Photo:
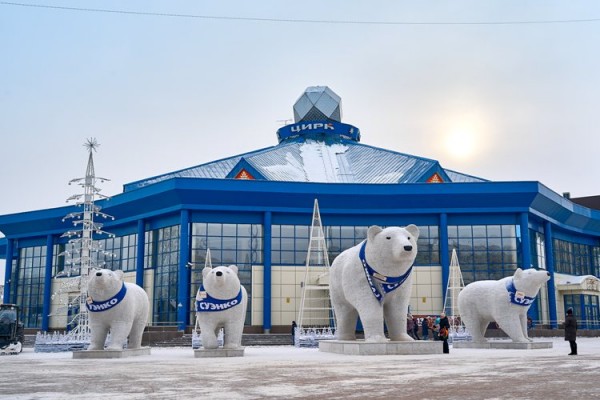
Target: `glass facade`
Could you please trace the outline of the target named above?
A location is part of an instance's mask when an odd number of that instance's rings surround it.
[[[35,246],[20,249],[16,267],[13,271],[12,281],[17,283],[13,290],[12,302],[20,307],[20,316],[26,328],[33,328],[40,327],[42,323],[43,303],[45,271],[46,246]]]
[[[591,253],[590,246],[557,239],[554,239],[554,250],[555,272],[573,275],[594,275],[597,271],[597,267],[592,268]]]
[[[545,242],[545,238],[543,234],[539,232],[531,231],[531,245],[532,263],[534,268],[541,269],[546,269]]]
[[[517,230],[515,225],[448,225],[449,248],[450,258],[452,249],[456,249],[459,262],[465,285],[475,281],[488,279],[497,280],[513,274],[519,264],[519,252],[517,244]]]
[[[578,328],[583,329],[600,329],[600,314],[599,297],[594,295],[576,294],[564,294],[564,309],[565,315],[568,308],[572,308],[577,321]]]
[[[249,295],[249,304],[245,324],[251,324],[252,265],[263,265],[264,237],[263,225],[257,224],[214,223],[195,222],[190,225],[190,282],[189,319],[186,323],[193,325],[195,320],[194,304],[196,292],[202,282],[202,270],[205,264],[206,250],[210,248],[213,266],[235,264],[239,269],[239,276]],[[452,249],[456,249],[465,284],[484,279],[500,279],[513,273],[521,261],[520,225],[448,225],[449,257]],[[178,309],[180,305],[178,293],[180,250],[180,225],[174,225],[145,232],[144,269],[153,269],[153,307],[152,324],[174,325],[178,323]],[[17,249],[13,260],[12,279],[16,284],[11,287],[10,300],[19,305],[26,327],[40,327],[42,319],[46,246],[32,246]],[[271,240],[271,264],[277,266],[304,266],[309,243],[310,225],[273,225]],[[554,272],[576,275],[600,275],[600,247],[563,240],[554,239]],[[138,239],[136,233],[97,241],[104,252],[98,255],[98,263],[104,262],[104,268],[135,273]],[[330,262],[344,250],[361,242],[367,235],[368,226],[324,226]],[[420,226],[419,249],[415,266],[440,266],[439,226],[434,225]],[[532,267],[546,269],[545,237],[541,231],[530,230],[530,247]],[[593,322],[597,318],[598,296],[572,297],[565,296],[565,302],[586,310],[586,318]],[[53,244],[53,277],[68,268],[68,257],[58,256],[72,244]]]
[[[121,270],[125,272],[136,271],[136,260],[137,234],[131,234],[129,235],[112,237],[100,240],[96,240],[99,247],[102,251],[97,254],[97,265],[110,270]]]
[[[94,241],[98,248],[98,252],[92,252],[91,256],[93,261],[98,267],[113,270],[121,270],[125,272],[132,272],[136,270],[136,262],[137,234],[130,234],[130,235],[110,237],[101,239],[94,238]],[[62,243],[54,246],[53,277],[64,271],[68,271],[70,267],[78,267],[70,263],[72,259],[73,255],[77,254],[78,248],[73,243]],[[69,276],[79,275],[79,270],[70,272]],[[60,255],[66,251],[68,253],[64,256]]]
[[[592,274],[595,276],[600,278],[600,246],[596,246],[592,248]]]
[[[310,233],[310,226],[298,225],[272,225],[272,265],[305,265]],[[368,226],[324,226],[324,233],[326,238],[328,254],[330,263],[343,251],[360,243],[367,237]],[[437,226],[419,226],[420,234],[418,241],[418,254],[414,265],[439,265],[439,230]]]
[[[414,265],[440,265],[440,260],[439,253],[440,255],[439,240],[439,230],[438,226],[418,226],[420,232],[419,237],[417,242],[418,252],[417,256]]]
[[[248,294],[248,304],[245,324],[251,324],[252,265],[263,265],[263,230],[262,225],[254,224],[237,224],[203,223],[197,222],[192,224],[191,247],[191,259],[192,265],[190,283],[191,281],[190,300],[190,322],[195,321],[195,299],[196,293],[202,282],[202,270],[205,265],[207,248],[211,253],[211,263],[212,267],[234,265],[238,266],[238,275]]]
[[[159,229],[152,231],[153,239],[153,246],[151,246],[153,263],[155,265],[153,310],[152,323],[169,325],[177,323],[178,299],[178,286],[179,252],[180,226],[176,225]]]

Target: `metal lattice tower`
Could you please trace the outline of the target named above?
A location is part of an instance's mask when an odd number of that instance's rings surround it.
[[[331,328],[335,329],[335,324],[334,311],[331,304],[329,290],[329,272],[330,266],[324,232],[323,229],[317,200],[315,198],[308,250],[306,259],[304,279],[302,283],[302,294],[297,324],[299,330],[305,329],[310,327],[319,328]]]
[[[77,312],[68,323],[76,326],[68,335],[79,340],[84,340],[89,337],[88,315],[86,305],[88,276],[90,269],[101,267],[105,262],[99,263],[98,254],[113,256],[113,254],[102,249],[94,239],[96,235],[114,237],[114,235],[102,230],[103,224],[94,221],[94,217],[115,220],[112,216],[101,212],[101,207],[95,204],[95,199],[108,199],[108,197],[100,193],[101,189],[96,186],[97,182],[104,182],[109,180],[95,175],[93,156],[99,145],[94,138],[89,138],[84,145],[89,153],[85,177],[73,179],[68,184],[76,184],[82,187],[83,193],[73,195],[67,199],[67,202],[74,201],[76,206],[83,210],[70,213],[63,218],[63,222],[70,219],[75,228],[64,233],[61,237],[73,238],[68,241],[67,250],[58,255],[65,257],[66,268],[58,275],[69,276],[79,273],[79,294],[69,302],[68,307],[73,308],[78,307]]]
[[[449,277],[445,295],[444,310],[449,319],[451,327],[450,331],[455,333],[460,331],[462,326],[462,322],[460,318],[460,314],[458,306],[458,296],[461,291],[465,287],[455,248],[453,249],[449,272]]]

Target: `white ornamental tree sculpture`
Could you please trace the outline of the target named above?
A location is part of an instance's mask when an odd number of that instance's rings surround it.
[[[86,304],[88,276],[90,269],[104,267],[104,257],[114,257],[112,253],[105,251],[95,237],[114,237],[114,235],[103,230],[103,224],[94,220],[98,218],[114,220],[114,217],[102,212],[101,207],[94,203],[98,199],[109,199],[101,193],[96,183],[108,181],[108,179],[95,176],[93,153],[100,146],[94,138],[89,138],[84,145],[89,153],[85,177],[72,179],[69,183],[79,185],[83,192],[68,197],[67,202],[75,202],[75,206],[82,210],[68,213],[62,221],[71,220],[73,228],[60,236],[69,238],[65,251],[57,255],[65,258],[65,269],[57,274],[57,277],[69,277],[79,275],[78,279],[66,279],[57,292],[63,294],[77,292],[76,296],[66,299],[67,326],[75,326],[62,338],[52,334],[53,340],[38,334],[41,347],[47,344],[51,348],[60,342],[60,349],[42,351],[70,350],[89,343],[90,334]],[[38,351],[38,342],[36,338],[36,351]]]
[[[306,260],[304,279],[302,283],[302,294],[297,321],[297,327],[294,337],[296,346],[311,347],[318,346],[318,339],[332,339],[335,332],[335,320],[334,311],[330,300],[329,287],[329,272],[330,266],[324,231],[322,224],[317,198],[314,204],[309,243]]]

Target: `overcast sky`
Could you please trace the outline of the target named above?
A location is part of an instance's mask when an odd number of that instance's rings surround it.
[[[573,197],[600,195],[599,151],[600,77],[600,1],[313,1],[55,1],[39,0],[21,3],[119,11],[189,15],[179,17],[33,7],[0,4],[0,215],[62,206],[75,189],[66,182],[85,173],[87,154],[83,144],[88,137],[95,137],[101,145],[95,156],[96,174],[113,180],[101,187],[107,196],[119,193],[125,183],[277,144],[275,130],[293,116],[292,105],[307,86],[327,85],[343,99],[343,121],[361,128],[362,143],[437,160],[444,167],[495,181],[539,181],[557,193],[570,192]],[[282,20],[353,21],[362,23],[287,22]],[[594,19],[587,22],[526,23]],[[238,17],[242,19],[204,18],[200,16]]]

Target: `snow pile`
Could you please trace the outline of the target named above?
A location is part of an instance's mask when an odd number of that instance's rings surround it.
[[[266,166],[265,169],[272,175],[273,179],[289,181],[333,183],[344,182],[348,180],[346,176],[349,172],[340,164],[338,156],[345,153],[348,149],[348,145],[336,144],[328,145],[323,142],[315,141],[311,141],[304,142],[300,147],[300,161],[290,153],[286,153],[286,162],[282,165],[276,165]]]

